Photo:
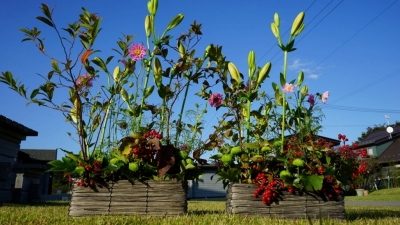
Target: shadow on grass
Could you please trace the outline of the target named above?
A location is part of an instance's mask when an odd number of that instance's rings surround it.
[[[362,218],[369,219],[375,219],[394,218],[398,218],[400,214],[400,207],[346,207],[346,215],[347,221],[351,221],[358,220]]]
[[[9,202],[0,204],[0,206],[16,207],[31,206],[69,206],[70,201],[34,201],[30,202],[22,203],[17,203]]]

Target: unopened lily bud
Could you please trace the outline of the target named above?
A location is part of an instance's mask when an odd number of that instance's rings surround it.
[[[278,13],[275,13],[274,16],[274,22],[278,28],[280,25],[280,19]]]
[[[162,67],[159,59],[157,58],[155,58],[154,65],[154,70],[153,74],[154,76],[155,82],[159,88],[160,84],[161,86],[162,78]]]
[[[271,28],[272,32],[277,39],[279,39],[280,36],[279,29],[275,23],[271,23]]]
[[[182,45],[184,44],[179,43],[178,51],[179,51],[181,57],[183,57],[185,55],[186,51],[184,46]]]
[[[119,80],[120,68],[118,65],[114,70],[113,75],[114,80],[117,81]]]
[[[295,33],[294,35],[297,36],[302,32],[305,26],[304,23],[300,26],[300,27]]]
[[[298,76],[298,80],[297,78],[298,82],[297,85],[298,87],[301,86],[302,83],[304,79],[304,75],[303,71],[300,71],[299,75]]]
[[[155,16],[157,11],[158,5],[158,0],[149,0],[148,5],[148,10],[151,15]]]
[[[231,62],[229,62],[228,65],[228,69],[231,75],[232,79],[233,79],[238,83],[242,82],[241,81],[240,76],[240,74],[238,70],[235,65]]]
[[[291,33],[289,33],[293,36],[299,28],[300,28],[303,23],[304,18],[305,14],[304,12],[300,12],[296,18],[295,19],[292,26]]]
[[[167,27],[167,30],[171,30],[172,29],[178,25],[180,24],[184,17],[184,15],[183,14],[179,14],[172,19]]]
[[[258,77],[257,84],[258,85],[260,85],[269,75],[269,73],[271,69],[271,64],[269,61],[268,63],[264,65],[264,66],[261,70]]]
[[[248,56],[248,60],[249,74],[250,79],[253,75],[256,67],[255,60],[255,55],[254,51],[250,51]]]
[[[301,90],[302,95],[306,96],[308,93],[308,87],[307,86],[303,86]]]
[[[149,37],[150,37],[152,30],[152,21],[151,16],[147,15],[145,19],[145,26],[146,36]]]

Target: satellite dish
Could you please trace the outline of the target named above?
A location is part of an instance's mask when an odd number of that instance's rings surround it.
[[[391,134],[393,132],[393,128],[389,126],[389,127],[386,128],[387,133]]]

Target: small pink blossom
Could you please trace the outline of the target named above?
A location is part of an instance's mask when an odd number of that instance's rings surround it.
[[[131,48],[129,49],[129,53],[133,60],[135,61],[143,59],[146,55],[146,48],[141,44],[132,44]]]
[[[223,98],[222,94],[218,92],[219,93],[212,94],[208,100],[209,102],[211,107],[218,107],[222,104],[223,100]]]
[[[327,91],[322,94],[322,98],[321,98],[323,103],[325,104],[329,96],[329,91]]]
[[[307,101],[309,102],[311,106],[314,106],[315,102],[315,99],[313,94],[310,94]]]
[[[295,86],[295,85],[287,83],[286,83],[283,88],[284,89],[282,89],[284,93],[294,92]]]
[[[75,82],[76,84],[79,88],[85,87],[89,88],[87,87],[92,87],[93,85],[93,77],[87,74],[82,75],[78,76],[78,77]]]

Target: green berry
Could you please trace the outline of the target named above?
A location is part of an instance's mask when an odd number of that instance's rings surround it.
[[[129,163],[129,169],[134,172],[136,172],[139,168],[139,164],[135,162],[131,162],[133,163]]]
[[[241,151],[241,147],[239,146],[238,146],[231,148],[231,151],[230,151],[232,155],[236,155],[240,153]]]
[[[281,147],[282,145],[282,141],[275,141],[274,144],[275,147]]]
[[[271,151],[271,147],[267,146],[263,146],[265,147],[262,147],[261,151],[263,152],[267,152]]]
[[[232,156],[229,154],[224,154],[221,159],[221,161],[225,164],[230,164],[233,160]]]
[[[110,160],[110,164],[114,164],[114,165],[119,162],[119,159],[118,158],[114,158]]]
[[[187,164],[194,164],[193,160],[191,158],[187,158],[186,161]]]
[[[293,166],[294,165],[298,167],[303,167],[304,165],[304,161],[302,159],[296,158],[297,159],[293,160],[292,164],[293,162]]]
[[[291,173],[289,171],[285,170],[284,170],[280,172],[280,178],[285,179],[283,180],[290,178],[291,177]]]
[[[185,151],[179,151],[179,155],[181,159],[186,159],[188,157],[188,153]]]

